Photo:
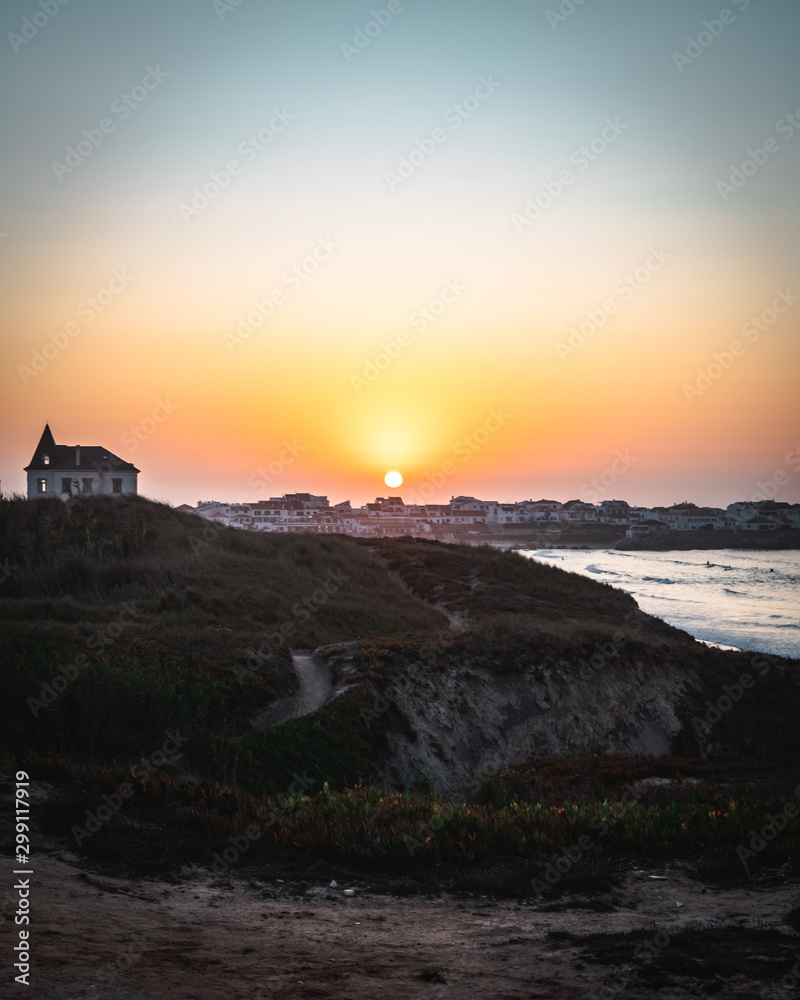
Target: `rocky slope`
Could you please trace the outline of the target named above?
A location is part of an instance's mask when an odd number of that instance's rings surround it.
[[[349,644],[320,650],[342,686],[356,681],[362,717],[373,742],[378,780],[400,790],[430,783],[439,794],[466,790],[507,766],[532,757],[605,752],[668,754],[674,752],[705,755],[713,759],[797,760],[800,745],[789,706],[800,707],[800,674],[794,661],[708,648],[687,634],[641,612],[628,595],[560,571],[548,576],[539,565],[527,577],[512,555],[504,555],[491,566],[448,547],[409,541],[381,545],[381,554],[418,599],[431,601],[457,624],[432,643]],[[516,586],[508,576],[520,572]]]

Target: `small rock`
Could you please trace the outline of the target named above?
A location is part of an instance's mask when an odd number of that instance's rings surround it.
[[[330,888],[336,888],[338,887],[338,883],[334,880],[330,882]]]
[[[349,896],[354,896],[355,894],[355,890],[351,889],[347,889],[343,890],[344,895]]]
[[[679,908],[685,905],[684,903],[680,902],[676,902],[676,907]]]
[[[279,883],[284,883],[284,880],[280,879],[276,879],[276,882]]]

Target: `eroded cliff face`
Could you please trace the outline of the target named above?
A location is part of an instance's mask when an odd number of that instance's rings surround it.
[[[332,699],[345,695],[358,701],[362,726],[372,747],[373,781],[400,791],[428,783],[440,794],[461,794],[506,767],[532,758],[604,752],[666,754],[767,762],[800,759],[800,732],[789,706],[800,710],[800,675],[797,662],[709,648],[690,635],[642,612],[630,595],[588,579],[508,554],[413,540],[381,540],[372,546],[387,570],[397,576],[413,598],[440,612],[450,625],[437,635],[400,640],[378,639],[319,648],[314,655],[329,665]],[[724,692],[742,690],[739,699]],[[723,711],[713,709],[722,697]]]
[[[663,662],[655,666],[633,655],[593,653],[589,659],[557,660],[550,658],[515,664],[513,672],[501,673],[476,658],[458,661],[453,655],[431,667],[422,666],[407,676],[395,676],[387,686],[383,699],[376,699],[371,710],[383,709],[370,724],[381,727],[386,750],[377,754],[376,765],[382,781],[392,788],[408,788],[427,780],[438,793],[463,790],[509,765],[534,757],[610,751],[638,753],[668,754],[682,725],[677,709],[694,677],[686,667]]]
[[[440,795],[474,793],[481,782],[504,768],[533,758],[610,752],[697,755],[712,761],[748,761],[772,765],[800,760],[800,728],[792,723],[791,706],[800,707],[800,670],[796,661],[713,649],[637,610],[626,616],[623,626],[606,636],[559,649],[551,637],[490,640],[462,632],[440,647],[397,646],[369,652],[373,667],[364,675],[365,650],[359,643],[344,644],[316,651],[331,663],[335,694],[346,692],[360,700],[362,723],[373,745],[374,782],[399,791],[429,783]]]
[[[388,753],[377,763],[383,780],[392,787],[410,787],[427,778],[438,793],[463,788],[507,765],[535,757],[609,751],[667,754],[681,725],[675,708],[686,687],[681,672],[669,669],[657,676],[632,678],[628,666],[610,664],[593,683],[575,682],[560,666],[532,665],[521,677],[499,679],[479,668],[450,668],[422,679],[416,689],[397,692],[395,708],[408,724],[386,730]]]

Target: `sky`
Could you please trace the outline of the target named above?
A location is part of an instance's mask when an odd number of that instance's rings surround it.
[[[792,0],[492,0],[135,0],[6,0],[0,7],[0,331],[0,477],[4,494],[25,490],[24,471],[47,421],[58,444],[101,445],[140,468],[139,492],[175,504],[212,500],[256,500],[303,490],[359,504],[390,492],[441,503],[460,493],[498,500],[622,498],[647,506],[689,500],[719,506],[761,494],[800,501],[800,434],[796,387],[800,347],[800,4]],[[389,492],[383,481],[387,470],[401,471],[404,486]]]

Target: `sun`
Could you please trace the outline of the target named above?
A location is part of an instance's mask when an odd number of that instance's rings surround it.
[[[387,486],[393,489],[402,485],[403,481],[402,475],[396,471],[391,471],[386,474],[384,481]]]

